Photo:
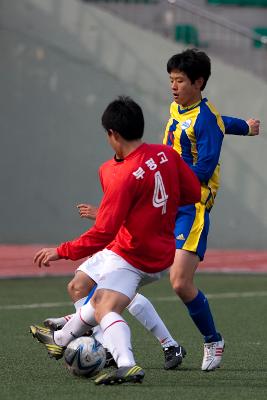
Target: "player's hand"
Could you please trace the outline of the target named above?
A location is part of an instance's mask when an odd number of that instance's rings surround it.
[[[39,268],[43,267],[41,266],[49,267],[50,265],[50,261],[55,261],[61,258],[59,256],[56,248],[43,248],[36,253],[34,257],[34,263],[38,264]]]
[[[79,204],[77,206],[79,213],[80,217],[83,218],[87,218],[95,221],[98,209],[98,208],[92,205],[88,204]]]
[[[259,135],[260,121],[252,118],[246,121],[249,127],[249,136],[254,136]]]

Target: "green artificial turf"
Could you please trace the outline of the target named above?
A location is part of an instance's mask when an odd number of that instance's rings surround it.
[[[137,363],[144,368],[146,374],[143,384],[130,384],[118,386],[101,387],[95,386],[92,380],[72,377],[66,370],[62,360],[57,361],[49,359],[43,346],[34,340],[28,332],[30,323],[39,323],[47,317],[64,315],[73,311],[66,292],[66,284],[70,278],[55,278],[0,280],[0,309],[1,333],[0,364],[1,400],[47,399],[86,400],[96,399],[105,400],[136,400],[178,399],[185,400],[244,400],[261,400],[267,398],[267,342],[266,338],[267,326],[267,275],[225,275],[199,274],[196,279],[198,285],[205,293],[210,295],[210,305],[214,313],[218,329],[225,337],[226,347],[222,367],[214,372],[206,373],[200,371],[203,349],[202,339],[189,317],[185,308],[174,295],[167,279],[146,287],[142,292],[150,298],[174,337],[187,349],[187,355],[180,369],[175,371],[164,371],[163,366],[163,353],[159,344],[141,325],[125,312],[125,317],[129,323],[132,331],[132,341]]]

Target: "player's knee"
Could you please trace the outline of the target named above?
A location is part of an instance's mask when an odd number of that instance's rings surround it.
[[[171,278],[171,282],[173,289],[178,296],[182,299],[186,296],[190,286],[188,281],[184,279],[177,279],[173,278],[172,280]]]
[[[101,307],[96,307],[95,310],[94,317],[96,321],[99,324],[100,323],[102,319],[105,314],[103,314],[103,309],[102,311]]]
[[[135,317],[141,313],[150,303],[144,296],[138,293],[136,295],[131,302],[127,307],[128,311]]]
[[[88,285],[84,285],[82,282],[78,282],[74,280],[70,281],[67,287],[68,291],[68,292],[71,298],[81,298],[87,296],[90,289],[89,287],[88,289]]]
[[[104,302],[100,302],[102,303],[96,303],[95,309],[95,313],[94,316],[97,323],[99,324],[104,316],[110,312],[114,311],[111,306],[110,308],[109,305]]]
[[[149,330],[152,330],[157,324],[159,316],[150,301],[142,295],[138,293],[127,307],[127,308],[131,315],[135,317],[140,322]]]
[[[74,285],[72,280],[71,282],[69,282],[67,286],[67,290],[70,296],[71,298],[74,291]]]

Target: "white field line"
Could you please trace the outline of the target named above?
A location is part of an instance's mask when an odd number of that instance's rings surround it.
[[[53,303],[35,303],[31,304],[9,305],[0,305],[0,310],[16,310],[31,309],[46,308],[50,308],[65,307],[73,304],[70,302],[55,302]],[[230,292],[214,294],[206,294],[208,299],[227,299],[242,298],[267,297],[267,291],[257,291],[255,292]],[[177,301],[177,296],[168,296],[166,297],[161,297],[149,298],[153,302],[170,302]]]
[[[36,303],[30,304],[10,305],[0,305],[0,310],[16,310],[31,309],[46,308],[50,308],[63,307],[73,305],[73,303],[69,302],[56,302],[52,303]]]
[[[231,292],[212,294],[206,294],[207,299],[225,299],[244,298],[265,297],[267,296],[267,291],[257,291],[255,292]],[[171,296],[167,297],[158,297],[150,300],[153,301],[164,302],[164,301],[168,302],[169,301],[174,301],[178,298],[175,296]]]

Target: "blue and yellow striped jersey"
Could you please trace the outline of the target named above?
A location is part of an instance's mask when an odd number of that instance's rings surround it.
[[[222,118],[214,106],[205,98],[187,108],[184,108],[174,102],[170,106],[170,117],[165,132],[163,143],[171,146],[180,154],[184,161],[188,164],[198,177],[201,183],[202,191],[201,201],[209,210],[212,206],[219,186],[219,175],[220,171],[219,160],[222,143],[225,131],[224,124]]]

